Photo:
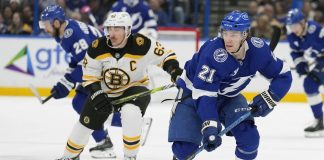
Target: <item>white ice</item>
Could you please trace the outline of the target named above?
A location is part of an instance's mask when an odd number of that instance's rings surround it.
[[[0,160],[52,160],[61,156],[67,139],[74,123],[78,120],[78,116],[74,111],[71,105],[71,99],[55,100],[51,100],[42,106],[34,97],[0,97]],[[303,131],[306,124],[312,120],[312,114],[306,102],[297,104],[293,103],[283,103],[276,107],[274,111],[264,118],[257,118],[256,122],[261,135],[258,160],[284,160],[288,159],[295,160],[316,160],[323,159],[324,155],[324,138],[305,138]],[[145,146],[141,148],[138,157],[139,160],[172,160],[171,144],[167,142],[168,125],[172,103],[160,103],[156,101],[150,104],[146,114],[154,119],[151,131]],[[233,138],[224,136],[222,146],[210,153],[204,151],[195,158],[198,160],[234,160],[234,154],[235,142]],[[110,127],[109,132],[115,145],[115,150],[117,153],[117,159],[122,159],[122,149],[121,128]],[[88,149],[95,145],[92,138],[82,154],[81,159],[86,160],[92,159],[89,154]]]

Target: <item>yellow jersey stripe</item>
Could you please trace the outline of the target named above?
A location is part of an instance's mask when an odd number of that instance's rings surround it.
[[[85,79],[100,79],[103,77],[101,76],[95,76],[87,75],[83,75],[82,78]]]
[[[123,57],[127,58],[136,59],[140,59],[141,58],[145,56],[143,55],[135,55],[128,53],[126,53]]]
[[[176,59],[178,58],[174,55],[175,56],[170,56],[166,58],[165,58],[164,62],[165,62],[172,59]]]
[[[95,60],[102,60],[106,58],[112,57],[111,53],[106,53],[102,54],[96,57]]]

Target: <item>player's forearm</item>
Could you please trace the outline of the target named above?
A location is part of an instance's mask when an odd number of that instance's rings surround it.
[[[291,71],[290,71],[280,74],[272,80],[270,86],[269,85],[269,90],[277,96],[277,99],[275,100],[279,101],[286,95],[290,88],[291,87],[292,79]]]

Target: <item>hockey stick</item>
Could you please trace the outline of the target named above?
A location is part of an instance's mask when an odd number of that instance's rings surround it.
[[[112,101],[112,105],[115,105],[123,103],[137,98],[140,97],[146,96],[154,93],[160,91],[165,90],[176,86],[175,85],[174,83],[172,84],[170,84],[155,88],[151,90],[146,91],[139,93],[126,97]]]
[[[280,39],[281,31],[281,29],[279,27],[275,26],[273,27],[274,31],[273,29],[273,35],[270,42],[269,46],[271,50],[271,51],[275,51],[274,50],[276,47]]]
[[[142,139],[141,137],[140,143],[141,141],[141,146],[144,146],[146,142],[151,128],[153,120],[153,118],[149,117],[150,118],[145,118],[149,120],[147,121],[146,122],[144,117],[144,122],[143,122],[146,127],[147,127],[146,130],[146,132],[144,128],[143,134],[144,132],[143,137]]]
[[[55,92],[50,95],[44,99],[42,99],[39,93],[36,88],[36,87],[31,84],[30,83],[29,87],[32,92],[36,98],[40,101],[41,104],[43,104],[52,98],[54,93],[55,93]]]
[[[235,127],[240,123],[250,116],[251,114],[251,112],[247,112],[231,124],[226,128],[219,133],[218,136],[220,137],[222,136],[231,130]],[[200,146],[196,152],[186,158],[186,160],[191,160],[198,154],[202,151],[204,150],[204,145]]]

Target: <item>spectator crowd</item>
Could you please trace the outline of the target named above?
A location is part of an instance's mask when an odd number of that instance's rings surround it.
[[[315,20],[324,26],[324,0],[251,0],[249,4],[247,11],[252,20],[251,35],[261,37],[266,39],[270,39],[272,35],[273,26],[281,27],[284,31],[285,20],[288,10],[292,8],[298,8],[303,11],[308,20]],[[0,34],[30,35],[34,33],[34,0],[0,0]],[[58,4],[64,8],[67,15],[67,17],[82,21],[92,25],[100,27],[111,8],[117,0],[38,0],[39,4],[37,13],[39,14],[46,6],[54,3]],[[194,9],[194,0],[145,0],[154,13],[158,24],[158,26],[180,26],[193,25]],[[202,10],[201,1],[199,1],[199,9]],[[285,33],[283,32],[281,39],[285,39]]]

